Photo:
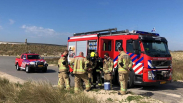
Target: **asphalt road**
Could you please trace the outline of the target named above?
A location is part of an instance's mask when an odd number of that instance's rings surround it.
[[[42,73],[41,71],[37,71],[33,73],[27,73],[24,71],[17,71],[15,65],[15,59],[16,57],[0,56],[0,71],[3,72],[4,72],[11,75],[19,78],[25,80],[30,80],[43,81],[47,81],[54,85],[57,85],[58,81],[58,68],[54,66],[48,66],[48,69],[46,73]],[[73,85],[73,81],[71,84]]]
[[[128,90],[136,94],[137,94],[154,98],[164,102],[165,103],[183,103],[183,82],[173,82],[169,84],[167,84],[156,86],[147,87],[137,86],[133,88],[129,89]],[[24,80],[28,80],[43,81],[47,81],[54,85],[57,85],[58,77],[58,68],[53,66],[49,66],[48,69],[47,73],[38,72],[32,73],[25,73],[25,71],[18,71],[16,70],[14,62],[15,62],[15,57],[4,57],[0,56],[0,71],[6,73]],[[113,89],[117,91],[119,90],[119,86],[113,86],[115,88]],[[72,77],[71,80],[71,85],[75,84],[72,82],[74,81]]]

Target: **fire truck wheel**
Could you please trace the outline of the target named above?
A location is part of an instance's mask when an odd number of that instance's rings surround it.
[[[121,84],[119,82],[118,69],[113,70],[115,71],[113,77],[113,84],[117,85]]]
[[[18,62],[16,65],[16,70],[19,71],[20,69],[18,65]]]
[[[130,71],[128,81],[128,87],[130,88],[134,87],[134,71]]]

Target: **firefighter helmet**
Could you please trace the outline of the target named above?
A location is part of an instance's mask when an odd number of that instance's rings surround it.
[[[90,57],[95,57],[95,52],[91,52]]]

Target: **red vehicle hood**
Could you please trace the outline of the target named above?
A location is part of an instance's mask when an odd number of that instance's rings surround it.
[[[35,61],[45,62],[45,60],[43,59],[29,59],[30,62]]]

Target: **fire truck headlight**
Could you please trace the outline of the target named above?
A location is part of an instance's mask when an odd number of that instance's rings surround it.
[[[155,76],[154,75],[152,72],[153,71],[148,71],[148,78],[149,80],[153,80]]]

